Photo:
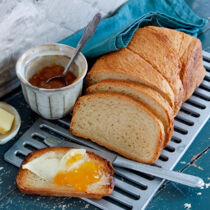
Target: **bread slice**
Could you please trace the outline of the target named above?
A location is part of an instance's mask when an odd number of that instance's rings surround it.
[[[23,169],[22,166],[27,163],[49,152],[56,152],[57,158],[61,159],[63,155],[68,152],[72,148],[62,147],[55,147],[51,148],[47,148],[35,151],[30,154],[24,161],[19,169],[16,180],[18,188],[22,193],[29,194],[34,194],[46,196],[59,196],[76,197],[99,198],[106,196],[112,193],[114,187],[113,176],[114,171],[111,163],[93,153],[86,151],[89,157],[93,160],[99,163],[102,169],[103,175],[100,181],[96,183],[91,184],[88,188],[86,192],[77,192],[73,187],[67,186],[58,186],[51,181],[47,181],[41,178],[27,169]]]
[[[72,119],[70,125],[70,129],[73,135],[89,139],[130,159],[144,163],[151,164],[159,157],[165,139],[164,128],[160,120],[141,103],[128,96],[116,93],[95,93],[80,97],[74,108]]]
[[[131,51],[125,48],[119,50],[119,51],[107,54],[98,59],[94,65],[91,70],[87,75],[86,80],[86,85],[89,86],[96,83],[104,80],[111,79],[123,81],[130,81],[146,85],[152,88],[157,91],[169,102],[170,106],[174,109],[174,94],[168,82],[160,73],[153,69],[153,67],[143,59]]]
[[[112,92],[124,94],[133,98],[139,101],[146,107],[155,115],[156,115],[158,119],[160,119],[164,126],[165,136],[164,146],[166,146],[170,140],[173,133],[174,120],[173,115],[173,111],[172,109],[166,100],[156,91],[144,85],[138,84],[132,82],[128,82],[112,80],[107,80],[100,82],[93,85],[88,88],[87,88],[86,92],[87,94],[99,92]]]

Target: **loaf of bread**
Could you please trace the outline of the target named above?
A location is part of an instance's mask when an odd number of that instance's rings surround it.
[[[131,81],[138,82],[156,89],[159,92],[168,100],[174,111],[175,116],[181,107],[181,103],[189,98],[193,92],[195,88],[199,86],[205,75],[205,70],[203,66],[202,55],[202,49],[200,40],[181,32],[169,29],[151,26],[148,26],[137,30],[127,48],[116,52],[105,55],[98,59],[87,76],[86,82],[88,86],[105,79],[110,79]],[[128,74],[127,79],[123,74]]]
[[[196,87],[200,85],[205,75],[205,70],[203,66],[201,42],[198,39],[181,32],[170,29],[151,26],[148,26],[137,30],[127,47],[115,52],[110,53],[103,56],[98,59],[89,72],[86,78],[86,82],[87,88],[86,93],[91,95],[83,97],[75,107],[71,125],[71,130],[74,135],[90,139],[129,158],[146,163],[152,163],[156,160],[161,149],[166,146],[172,136],[174,119],[181,106],[181,104],[191,96]],[[142,110],[148,110],[152,115],[153,123],[161,122],[163,129],[161,136],[165,136],[162,143],[157,144],[157,138],[160,142],[160,135],[151,128],[149,129],[144,123],[150,122],[135,119],[135,123],[128,124],[127,119],[130,119],[134,116],[138,116],[137,112],[141,113],[140,110],[133,109],[131,105],[122,105],[121,102],[126,100],[122,96],[126,96],[138,103]],[[113,100],[119,101],[114,106],[119,108],[113,108],[114,101],[100,111],[99,106],[112,97]],[[102,123],[97,116],[101,116],[105,109],[107,117],[104,116]],[[125,117],[121,119],[120,115],[126,109]],[[86,111],[87,103],[91,100],[91,106]],[[137,111],[129,118],[130,112],[127,110]],[[155,135],[150,139],[146,132]],[[109,129],[108,124],[114,125],[114,129]],[[142,138],[140,142],[134,134],[136,134]],[[92,112],[95,113],[93,119],[89,118]],[[147,153],[146,144],[151,153]],[[116,136],[116,132],[120,132],[121,135]],[[150,144],[157,146],[156,150]],[[142,155],[148,158],[145,159],[140,156]],[[135,130],[138,126],[139,131]],[[106,95],[97,95],[99,93]],[[87,118],[87,122],[83,123]],[[100,125],[101,122],[104,126]]]
[[[104,159],[98,156],[93,153],[86,151],[88,156],[89,160],[93,161],[99,164],[101,173],[101,179],[97,182],[88,185],[88,189],[84,191],[80,191],[69,185],[58,185],[54,183],[51,179],[44,178],[37,175],[37,172],[28,170],[29,166],[25,168],[23,167],[25,166],[33,161],[38,158],[45,156],[41,162],[43,166],[47,164],[44,164],[45,159],[49,159],[51,158],[61,160],[61,158],[71,150],[71,148],[63,147],[53,147],[51,148],[47,148],[35,151],[29,154],[29,155],[23,162],[18,172],[16,180],[18,188],[22,193],[29,194],[34,194],[46,196],[57,196],[76,197],[99,198],[106,196],[112,193],[114,186],[113,174],[114,172],[112,165]],[[48,162],[46,168],[45,166],[46,172],[44,172],[50,176],[52,172],[52,166]],[[42,169],[38,163],[36,168],[38,172]],[[76,158],[73,159],[76,160]]]

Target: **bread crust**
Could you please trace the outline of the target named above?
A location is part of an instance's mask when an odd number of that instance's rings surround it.
[[[75,105],[73,110],[72,119],[70,123],[70,130],[73,135],[81,137],[96,142],[96,143],[105,147],[120,154],[121,155],[129,159],[139,162],[150,164],[154,163],[158,158],[159,157],[163,147],[165,136],[164,128],[162,122],[149,110],[142,104],[138,101],[134,99],[133,98],[122,94],[116,93],[109,93],[105,92],[103,93],[97,93],[86,95],[83,96],[78,99]],[[83,100],[90,98],[103,97],[111,97],[109,96],[114,96],[116,97],[125,99],[133,103],[152,117],[156,122],[159,127],[160,132],[159,134],[159,138],[156,146],[156,150],[154,153],[153,157],[150,161],[144,162],[136,157],[132,156],[132,155],[113,147],[112,146],[111,144],[101,143],[99,139],[91,138],[91,139],[87,136],[84,135],[80,133],[75,132],[73,128],[74,126],[74,117],[79,108],[79,107]]]
[[[180,78],[181,64],[178,54],[169,38],[168,34],[163,32],[166,32],[163,28],[150,26],[148,27],[144,27],[137,30],[128,46],[128,48],[144,59],[149,63],[150,63],[154,70],[160,73],[168,82],[174,93],[174,115],[177,114],[181,106],[183,95],[183,86]],[[136,43],[141,43],[144,45],[139,45]],[[179,37],[179,41],[181,41],[181,37]],[[159,51],[160,55],[156,53]],[[179,45],[178,48],[179,50]]]
[[[146,27],[140,28],[136,31],[127,48],[131,50],[143,58],[149,63],[153,66],[153,68],[163,75],[167,80],[168,82],[172,82],[176,80],[178,75],[180,71],[180,62],[177,55],[176,51],[172,48],[171,49],[170,43],[166,35],[162,33],[160,34],[157,27],[154,31],[152,26],[149,27]],[[161,30],[160,26],[159,30]],[[138,44],[141,43],[141,45]]]
[[[49,147],[51,148],[46,148],[35,151],[29,154],[26,158],[22,163],[18,171],[17,178],[16,176],[16,181],[18,188],[22,193],[27,194],[33,194],[46,196],[71,197],[77,197],[96,198],[98,199],[104,196],[106,196],[112,193],[114,186],[114,181],[113,177],[114,171],[112,164],[103,158],[91,152],[87,151],[86,151],[88,155],[91,159],[94,159],[100,162],[100,164],[103,164],[104,169],[104,173],[109,176],[109,185],[103,186],[103,192],[102,190],[96,193],[84,192],[78,192],[73,189],[74,188],[69,188],[68,186],[59,188],[61,187],[53,185],[51,186],[53,187],[48,187],[38,188],[35,186],[30,186],[30,183],[27,183],[29,175],[34,174],[27,169],[23,169],[22,167],[23,165],[44,154],[52,151],[64,154],[73,148],[65,147]]]
[[[166,28],[162,28],[153,26],[147,26],[149,27],[145,27],[158,33],[164,36],[166,36],[168,41],[167,46],[175,50],[179,58],[181,70],[179,75],[183,85],[183,96],[182,101],[186,101],[192,94],[197,87],[199,86],[202,81],[204,77],[206,72],[203,66],[202,50],[202,46],[200,40],[183,32],[178,31]]]
[[[91,69],[88,73],[86,79],[86,83],[87,87],[103,80],[112,79],[123,81],[126,81],[125,79],[121,78],[122,76],[127,78],[127,81],[143,84],[148,86],[159,92],[169,103],[173,110],[174,108],[174,99],[175,97],[173,91],[170,86],[167,80],[148,63],[138,55],[128,49],[124,48],[119,51],[107,54],[98,59]],[[104,73],[108,78],[104,79],[101,78]],[[93,79],[97,77],[99,78],[96,81]]]
[[[184,94],[183,101],[185,101],[192,95],[194,91],[200,84],[203,80],[205,76],[206,72],[205,67],[204,69],[203,65],[202,48],[200,40],[193,37],[187,38],[191,40],[191,41],[187,48],[185,49],[184,54],[181,58],[183,64],[181,74],[180,74],[184,89]],[[186,35],[184,36],[189,36],[187,35]]]
[[[159,107],[162,107],[167,117],[167,123],[164,123],[157,115],[153,110],[151,110],[149,106],[144,103],[140,101],[146,107],[163,123],[165,132],[165,140],[163,146],[164,147],[167,145],[171,138],[173,133],[174,123],[174,116],[173,111],[168,102],[156,91],[152,89],[151,88],[141,84],[137,84],[132,82],[121,81],[115,80],[105,80],[92,85],[86,89],[86,94],[89,94],[97,92],[105,92],[103,91],[98,91],[97,89],[104,85],[110,86],[114,86],[131,88],[141,93],[156,102]],[[108,92],[114,92],[116,91],[111,90]],[[135,99],[135,98],[130,95],[127,96],[129,96]],[[138,99],[135,100],[139,101]],[[119,93],[119,92],[115,92],[117,93]],[[123,94],[125,93],[120,93]]]
[[[153,31],[158,33],[159,35],[163,35],[165,38],[165,42],[167,42],[167,47],[171,49],[171,50],[175,50],[179,55],[180,52],[183,40],[184,33],[182,32],[167,28],[160,27],[156,26],[147,26],[147,28]]]

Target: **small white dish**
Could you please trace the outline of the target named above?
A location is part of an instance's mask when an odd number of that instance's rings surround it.
[[[0,108],[1,108],[10,113],[14,115],[15,118],[11,129],[7,134],[0,134],[0,144],[4,144],[8,142],[10,140],[15,137],[19,130],[21,123],[21,119],[19,114],[15,108],[8,104],[3,102],[0,102]]]
[[[74,54],[75,49],[67,45],[59,44],[51,43],[53,44],[45,44],[38,46],[36,46],[26,51],[18,60],[16,66],[16,70],[17,76],[21,83],[23,94],[27,103],[28,103],[32,110],[34,111],[43,118],[52,120],[61,118],[65,116],[71,112],[77,99],[81,95],[83,84],[83,80],[87,73],[88,65],[85,57],[80,53],[75,60],[71,67],[72,72],[77,78],[72,84],[62,88],[50,89],[39,88],[30,84],[28,80],[40,69],[46,66],[51,66],[49,65],[56,64],[65,67],[69,61],[70,57]]]

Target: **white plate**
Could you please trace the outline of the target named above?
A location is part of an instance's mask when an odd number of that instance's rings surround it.
[[[9,133],[5,134],[0,134],[0,144],[4,144],[6,143],[13,138],[14,138],[19,130],[21,123],[20,115],[19,114],[15,108],[8,104],[3,102],[0,102],[0,108],[1,108],[10,113],[14,115],[15,117],[11,130],[10,129]]]

